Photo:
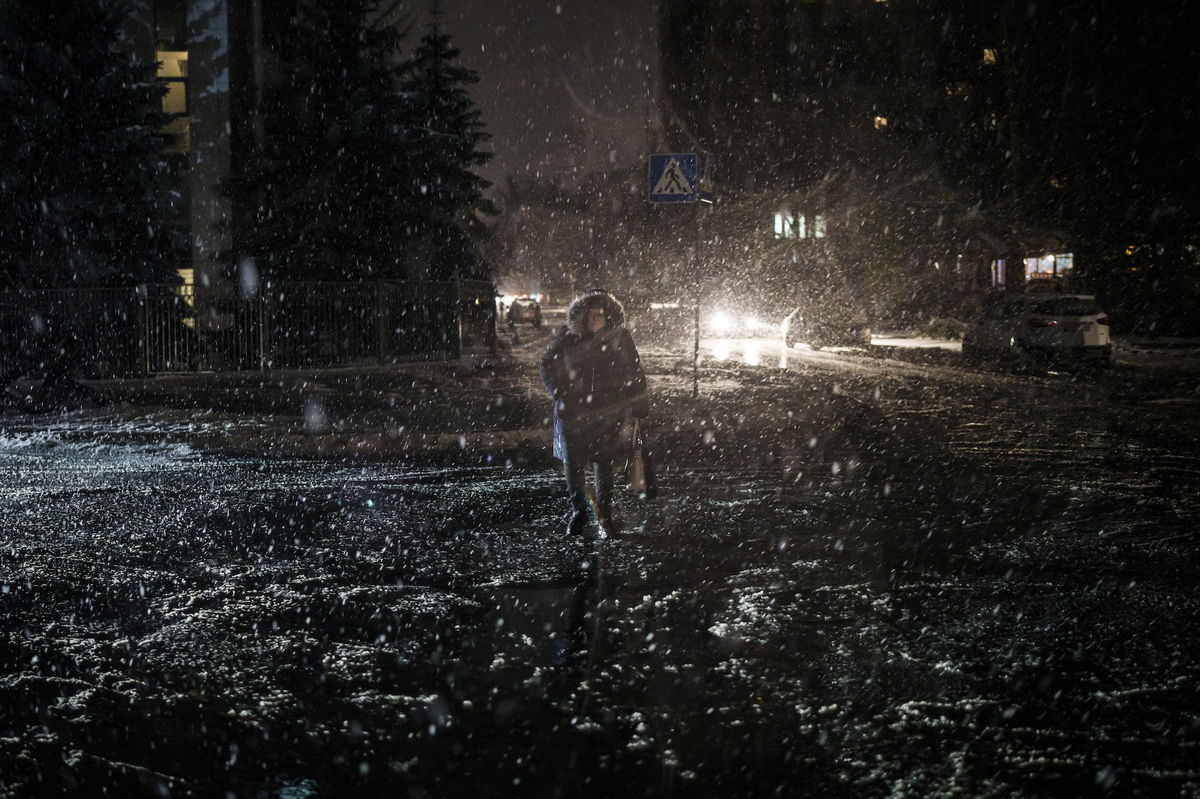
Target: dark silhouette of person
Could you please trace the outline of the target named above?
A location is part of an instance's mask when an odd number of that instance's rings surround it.
[[[555,333],[541,360],[541,378],[553,401],[554,455],[563,462],[572,511],[567,534],[580,535],[588,528],[590,506],[592,518],[607,535],[619,531],[620,523],[612,517],[614,462],[628,453],[630,420],[645,417],[649,415],[645,375],[632,337],[624,325],[624,308],[618,300],[603,289],[592,289],[575,299],[567,309],[566,322]],[[593,471],[593,498],[589,498],[586,470]]]

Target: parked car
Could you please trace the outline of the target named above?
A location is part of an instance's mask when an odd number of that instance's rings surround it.
[[[530,323],[534,327],[541,327],[542,323],[541,305],[531,298],[515,298],[508,311],[508,323]]]
[[[1022,294],[1003,296],[985,306],[980,317],[964,334],[961,348],[965,360],[977,362],[990,358],[1029,357],[1042,361],[1081,361],[1108,364],[1111,360],[1111,344],[1108,318],[1093,295],[1057,294]]]

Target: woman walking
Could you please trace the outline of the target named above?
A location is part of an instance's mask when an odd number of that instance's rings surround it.
[[[567,311],[566,322],[556,332],[541,360],[541,378],[553,401],[554,455],[562,461],[573,512],[567,530],[572,535],[584,533],[589,520],[589,504],[593,518],[605,533],[618,533],[619,524],[612,517],[614,470],[617,460],[628,452],[630,420],[648,416],[645,375],[631,335],[624,325],[624,310],[620,302],[605,290],[591,289],[572,302]],[[594,482],[594,502],[589,503],[587,489],[588,471]]]

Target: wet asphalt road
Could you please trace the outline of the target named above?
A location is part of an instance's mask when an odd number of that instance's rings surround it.
[[[605,540],[567,540],[561,533],[564,505],[558,474],[540,466],[427,468],[207,457],[183,448],[25,439],[0,446],[1,589],[0,788],[4,795],[241,795],[581,796],[1192,795],[1200,793],[1200,658],[1196,654],[1200,459],[1193,373],[1148,375],[1129,364],[1104,375],[962,370],[953,353],[889,361],[886,353],[799,353],[799,375],[874,401],[891,422],[887,446],[865,446],[875,433],[783,448],[769,456],[665,462],[659,500],[621,499],[627,532]],[[707,372],[710,387],[733,377]]]

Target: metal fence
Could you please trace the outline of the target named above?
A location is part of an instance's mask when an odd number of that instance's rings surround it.
[[[496,352],[494,288],[482,280],[449,283],[380,281],[371,283],[298,282],[266,285],[256,297],[197,290],[193,287],[145,285],[134,288],[0,292],[0,377],[29,371],[51,358],[69,359],[84,376],[97,377],[192,371],[291,368],[448,358]]]

